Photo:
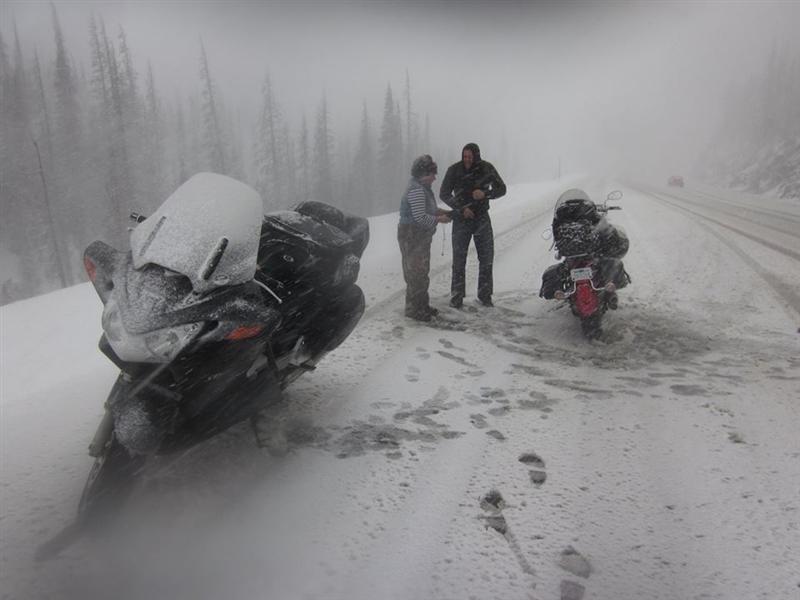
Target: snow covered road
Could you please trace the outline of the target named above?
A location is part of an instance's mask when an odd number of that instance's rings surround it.
[[[469,297],[462,312],[446,307],[449,284],[449,231],[443,256],[441,237],[434,238],[432,301],[444,314],[440,327],[417,324],[402,317],[402,280],[395,238],[396,214],[372,219],[372,237],[359,277],[368,300],[368,313],[346,343],[288,390],[290,455],[276,460],[255,447],[248,426],[238,427],[182,456],[154,463],[115,531],[103,539],[81,543],[50,563],[33,565],[32,550],[71,514],[90,461],[83,453],[115,373],[94,348],[99,331],[99,306],[87,284],[2,308],[2,598],[235,599],[688,599],[796,599],[800,594],[800,374],[797,239],[800,208],[706,190],[628,189],[610,220],[626,228],[632,247],[624,262],[634,282],[620,293],[620,309],[606,315],[604,340],[588,343],[567,308],[537,298],[540,274],[553,261],[542,235],[562,183],[513,187],[491,210],[497,242],[494,309],[479,308]],[[581,181],[597,200],[612,188],[607,181]],[[477,265],[469,258],[468,293],[474,293]]]

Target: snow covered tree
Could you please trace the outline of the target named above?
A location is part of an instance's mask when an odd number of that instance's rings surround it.
[[[297,198],[298,202],[306,201],[310,199],[311,193],[311,158],[309,146],[309,135],[305,113],[302,118],[301,127],[298,140],[297,161],[297,187],[298,191]]]
[[[312,199],[322,202],[332,203],[334,196],[333,192],[334,186],[332,167],[333,137],[328,124],[329,117],[326,98],[324,94],[317,115],[314,139],[312,188],[313,192]]]
[[[401,192],[400,188],[404,180],[402,174],[404,165],[401,121],[392,92],[391,85],[387,85],[384,106],[384,110],[379,141],[378,166],[379,181],[378,181],[375,207],[379,214],[395,210],[395,200]]]
[[[376,172],[377,164],[375,156],[375,146],[372,129],[365,101],[362,110],[361,126],[352,169],[352,190],[353,202],[351,208],[354,212],[365,215],[371,215],[378,214],[376,183]]]
[[[208,168],[215,173],[227,174],[225,146],[218,108],[218,95],[210,73],[206,52],[201,39],[200,45],[201,49],[200,69],[202,108]]]
[[[416,156],[422,153],[431,153],[429,147],[421,148],[420,139],[420,135],[418,119],[412,108],[410,75],[407,69],[406,72],[405,97],[406,137],[406,163],[410,166]]]
[[[151,63],[148,60],[145,95],[143,122],[143,127],[142,186],[144,208],[149,211],[158,207],[163,200],[167,192],[165,183],[164,122],[161,108],[161,104],[156,92],[156,87]]]
[[[283,137],[285,128],[281,111],[274,97],[270,76],[267,73],[262,88],[262,106],[254,152],[255,158],[256,187],[268,207],[282,207],[286,201],[288,190],[287,149]]]

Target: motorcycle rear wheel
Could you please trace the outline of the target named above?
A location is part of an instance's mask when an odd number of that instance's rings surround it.
[[[597,313],[581,320],[581,328],[584,335],[589,339],[597,339],[602,335],[601,320],[601,315]]]

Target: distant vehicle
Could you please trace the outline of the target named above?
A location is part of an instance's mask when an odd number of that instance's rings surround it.
[[[668,183],[669,186],[678,187],[684,187],[684,181],[682,176],[677,175],[669,176]]]

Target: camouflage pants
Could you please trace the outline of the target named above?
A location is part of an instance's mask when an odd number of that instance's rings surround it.
[[[430,254],[433,232],[411,224],[399,224],[398,229],[398,241],[401,253],[403,274],[406,284],[406,315],[419,314],[423,313],[429,308],[429,286]]]

